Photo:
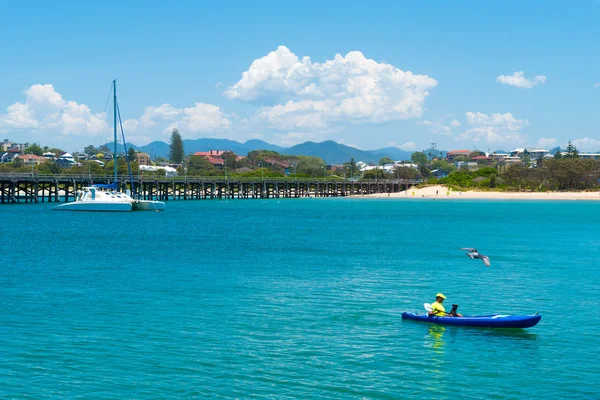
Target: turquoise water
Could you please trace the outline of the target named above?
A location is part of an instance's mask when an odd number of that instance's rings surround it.
[[[596,363],[599,358],[599,310],[600,202],[536,202],[331,199],[168,202],[165,213],[82,213],[50,212],[50,204],[1,205],[0,332],[0,398],[308,398],[313,399],[528,398],[596,398],[600,396]],[[540,324],[531,329],[510,331],[438,326],[400,320],[402,311],[422,311],[422,303],[432,301],[439,290],[466,315],[494,313],[544,314]],[[492,267],[486,268],[481,261],[468,259],[457,247],[472,246],[491,257]]]

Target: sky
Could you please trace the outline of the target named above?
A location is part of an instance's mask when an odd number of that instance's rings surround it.
[[[282,146],[329,140],[367,150],[390,147],[419,152],[435,143],[438,149],[509,150],[520,147],[564,147],[570,139],[580,151],[600,152],[600,1],[465,1],[459,2],[437,1],[310,1],[125,1],[0,1],[0,136],[16,142],[33,142],[70,151],[80,151],[87,145],[100,145],[112,140],[112,114],[108,95],[113,79],[117,79],[117,95],[127,141],[139,146],[155,141],[169,142],[172,129],[177,128],[184,139],[223,138],[244,142],[255,138]]]

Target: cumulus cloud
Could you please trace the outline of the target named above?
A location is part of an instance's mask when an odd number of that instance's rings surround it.
[[[531,79],[526,78],[523,71],[517,71],[510,75],[501,75],[496,78],[496,81],[500,83],[520,88],[532,88],[537,85],[545,83],[547,78],[543,75],[538,75]]]
[[[63,140],[79,137],[89,137],[104,132],[110,131],[112,125],[108,123],[106,113],[93,113],[87,105],[64,99],[61,94],[57,92],[51,84],[36,84],[23,91],[25,98],[25,102],[17,102],[7,108],[7,112],[0,115],[0,131],[21,130],[25,132],[44,132],[54,135],[58,133]],[[192,137],[198,133],[213,133],[226,130],[231,126],[231,116],[227,115],[217,106],[210,104],[196,103],[192,106],[187,108],[176,108],[168,104],[147,107],[140,119],[128,119],[122,123],[127,136],[127,140],[135,143],[151,141],[152,136],[156,140],[156,133],[170,133],[173,128],[179,128],[183,136]]]
[[[283,45],[265,56],[254,61],[239,81],[225,90],[224,95],[231,99],[250,101],[261,101],[270,104],[257,110],[256,118],[270,126],[285,130],[312,129],[322,129],[337,123],[353,122],[358,123],[364,122],[377,123],[388,121],[418,118],[423,114],[425,100],[431,88],[436,87],[438,82],[429,76],[414,74],[409,71],[404,71],[392,65],[368,59],[359,51],[353,51],[343,56],[338,54],[332,59],[322,63],[312,62],[309,57],[300,58]]]
[[[450,127],[455,128],[460,127],[461,125],[461,123],[457,120],[455,119],[451,121],[450,126]]]
[[[194,106],[186,108],[176,108],[168,104],[163,104],[159,106],[152,106],[146,107],[142,116],[138,119],[131,119],[124,122],[124,131],[137,135],[147,134],[153,132],[161,132],[164,134],[170,134],[174,128],[178,128],[183,138],[188,138],[197,137],[193,134],[202,133],[213,133],[228,129],[231,125],[231,120],[219,107],[211,104],[197,103]]]
[[[595,139],[593,138],[586,137],[578,139],[572,140],[572,144],[580,151],[589,152],[595,152],[600,151],[600,140]],[[565,144],[563,148],[566,148],[566,144]]]
[[[95,133],[104,128],[106,124],[104,113],[92,113],[88,106],[77,102],[64,100],[61,94],[56,92],[52,84],[36,84],[23,91],[25,98],[25,103],[17,102],[7,108],[7,113],[0,116],[0,129],[8,129],[27,130],[39,132],[48,131],[57,132],[67,137],[76,134],[86,135]]]
[[[456,137],[456,141],[468,141],[477,143],[481,141],[492,144],[512,144],[524,142],[525,138],[521,130],[530,124],[527,120],[517,119],[510,113],[489,115],[479,112],[467,112],[466,116],[468,128],[462,133]]]
[[[404,143],[397,146],[399,148],[403,150],[414,150],[416,147],[416,143],[412,141],[408,141]]]
[[[557,143],[557,139],[555,138],[545,138],[543,137],[537,140],[537,147],[543,148],[547,149],[555,147]]]
[[[430,132],[436,134],[447,136],[453,136],[453,129],[457,128],[461,126],[461,124],[458,120],[454,119],[450,122],[446,119],[441,119],[436,121],[426,120],[421,120],[417,121],[417,125],[430,127]]]

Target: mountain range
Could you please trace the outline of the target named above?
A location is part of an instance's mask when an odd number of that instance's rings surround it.
[[[373,150],[363,150],[331,141],[326,141],[318,143],[312,142],[306,142],[290,147],[282,147],[257,139],[249,140],[243,143],[226,139],[202,138],[201,139],[183,140],[185,154],[191,154],[202,151],[219,150],[231,151],[240,156],[246,156],[250,151],[259,150],[270,150],[287,155],[315,156],[321,158],[328,164],[341,164],[347,162],[353,157],[356,162],[361,161],[367,163],[377,163],[381,158],[386,156],[396,161],[403,160],[409,160],[413,152],[390,147]],[[159,141],[155,141],[143,146],[139,146],[128,143],[128,147],[132,147],[138,151],[148,153],[152,159],[156,157],[168,158],[169,152],[169,144]],[[108,148],[112,148],[113,143],[107,143]]]

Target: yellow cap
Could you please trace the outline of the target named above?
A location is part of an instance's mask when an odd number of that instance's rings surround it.
[[[444,299],[446,299],[446,295],[445,297],[442,293],[437,293],[436,296],[437,297],[435,298],[440,297]]]

